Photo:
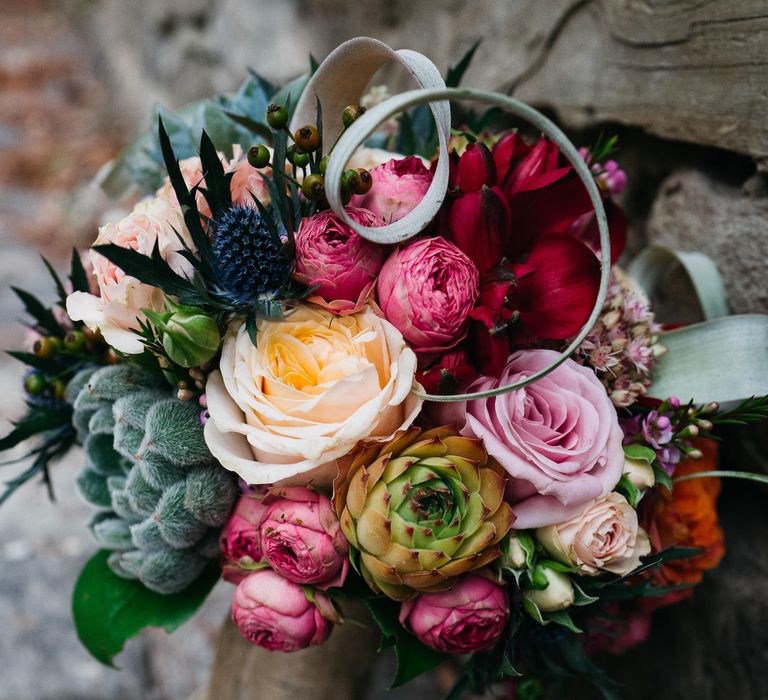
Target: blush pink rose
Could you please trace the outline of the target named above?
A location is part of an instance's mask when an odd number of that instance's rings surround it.
[[[371,211],[387,224],[401,219],[417,206],[427,191],[432,181],[433,174],[419,157],[409,156],[401,159],[393,159],[374,168],[370,171],[373,181],[371,189],[367,194],[354,196],[350,202],[353,207],[364,208]]]
[[[506,589],[479,575],[470,574],[460,577],[451,590],[434,593],[422,593],[402,604],[399,617],[400,623],[426,645],[438,651],[453,654],[471,653],[492,647],[500,639],[509,615],[509,598]]]
[[[355,313],[361,309],[370,295],[377,276],[387,255],[387,248],[361,237],[345,224],[334,212],[328,210],[303,219],[296,235],[296,278],[305,284],[318,287],[308,300],[338,314]],[[374,214],[364,209],[352,209],[346,211],[355,222],[367,226],[374,226],[380,222]]]
[[[648,536],[639,526],[637,512],[620,493],[612,492],[605,497],[592,502],[578,516],[557,524],[538,529],[536,533],[538,539],[550,555],[564,564],[578,568],[583,574],[593,576],[608,572],[621,576],[628,574],[641,565],[641,557],[649,554],[651,548]]]
[[[517,517],[515,528],[526,529],[556,524],[580,514],[588,503],[611,492],[621,477],[624,464],[621,432],[616,412],[603,386],[592,370],[569,359],[545,377],[521,389],[491,398],[453,404],[442,412],[442,417],[457,420],[462,434],[482,439],[487,450],[512,477],[508,483],[508,499]],[[544,368],[559,356],[552,350],[522,350],[511,355],[499,378],[481,377],[468,387],[467,392],[485,391],[516,382]]]
[[[314,602],[310,602],[301,586],[286,579],[268,569],[262,569],[249,575],[240,582],[236,589],[232,607],[232,617],[243,637],[252,643],[272,651],[292,652],[323,643],[329,636],[333,627],[332,623],[321,614],[321,609],[329,614],[333,608],[324,593],[315,592],[313,596]]]
[[[479,295],[479,273],[473,262],[453,244],[441,237],[420,239],[394,251],[384,265],[379,275],[377,289],[379,304],[387,319],[400,331],[417,353],[437,353],[453,347],[465,337],[470,313]]]
[[[338,518],[328,498],[310,489],[298,486],[274,489],[264,501],[267,510],[260,524],[260,542],[265,561],[277,572],[286,578],[300,584],[311,584],[322,589],[343,585],[349,566],[348,552],[349,545],[341,530]]]

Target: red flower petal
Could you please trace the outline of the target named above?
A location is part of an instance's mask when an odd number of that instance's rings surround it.
[[[486,145],[480,141],[468,146],[459,160],[456,181],[457,187],[465,194],[478,191],[485,185],[490,187],[496,184],[496,168],[492,154]]]
[[[493,150],[493,156],[496,167],[497,177],[499,184],[504,184],[507,177],[510,176],[522,158],[530,152],[531,148],[517,132],[511,132],[506,135],[495,144]]]
[[[498,187],[491,188],[483,186],[479,191],[464,195],[452,204],[448,218],[448,228],[453,241],[476,265],[481,274],[499,264],[502,258],[510,229],[510,209],[505,197]]]
[[[519,323],[526,334],[548,339],[563,340],[576,335],[589,317],[598,293],[600,274],[600,265],[596,257],[585,244],[569,236],[551,235],[538,240],[525,265],[534,269],[533,273],[520,278],[516,287],[510,291],[509,304],[520,311]]]
[[[627,238],[627,221],[623,209],[611,199],[605,198],[603,201],[606,211],[609,229],[611,249],[611,263],[614,264],[618,259],[626,246]],[[599,254],[600,248],[599,230],[597,224],[597,220],[595,214],[587,214],[575,224],[570,233],[587,245],[595,254]]]

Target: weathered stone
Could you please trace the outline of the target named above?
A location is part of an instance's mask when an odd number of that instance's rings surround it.
[[[679,250],[694,250],[705,253],[716,262],[723,276],[734,313],[768,313],[768,286],[766,282],[766,265],[768,261],[768,236],[765,231],[768,218],[768,198],[760,187],[761,174],[741,188],[717,181],[701,172],[688,169],[673,174],[663,182],[650,213],[647,226],[648,241]]]

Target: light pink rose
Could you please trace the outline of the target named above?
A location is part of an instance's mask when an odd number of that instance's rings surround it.
[[[341,530],[338,519],[329,498],[305,487],[287,487],[280,489],[274,489],[264,501],[267,511],[260,525],[260,540],[265,560],[274,570],[290,580],[300,584],[311,584],[322,589],[343,585],[349,566],[348,552],[349,545]]]
[[[640,558],[650,552],[650,542],[646,533],[639,527],[637,513],[620,493],[613,492],[590,504],[577,516],[564,522],[538,529],[536,533],[539,540],[551,556],[565,564],[576,567],[585,575],[598,575],[607,571],[622,576],[641,566]]]
[[[370,295],[377,276],[387,255],[387,248],[361,237],[350,228],[332,211],[328,210],[303,219],[296,235],[297,258],[296,267],[296,278],[305,284],[318,287],[308,300],[339,314],[353,313],[360,310]],[[358,223],[367,226],[377,225],[376,215],[364,209],[347,209],[348,214]]]
[[[552,525],[579,515],[588,503],[609,494],[621,477],[624,464],[621,432],[616,412],[603,386],[592,370],[569,359],[545,377],[521,389],[491,398],[449,405],[441,414],[441,418],[458,420],[462,434],[481,438],[487,450],[509,473],[508,498],[517,517],[515,529],[525,529]],[[556,359],[559,353],[549,350],[523,350],[513,353],[499,378],[481,377],[468,387],[467,392],[483,391],[514,383],[542,369]]]
[[[404,158],[391,160],[370,170],[373,181],[372,189],[366,194],[353,196],[351,206],[370,210],[387,224],[401,219],[417,206],[427,191],[432,181],[433,174],[425,165],[421,157],[409,156]]]
[[[479,575],[469,574],[459,578],[453,588],[447,591],[432,593],[422,593],[402,604],[399,617],[400,623],[426,645],[438,651],[453,654],[470,653],[490,648],[498,641],[505,627],[509,613],[509,599],[506,589]]]
[[[441,237],[420,239],[394,251],[381,269],[377,285],[377,293],[380,306],[386,317],[403,335],[417,353],[437,353],[453,347],[465,337],[470,313],[479,295],[479,273],[473,262],[453,244]]]
[[[320,608],[330,611],[331,605],[324,593],[314,592],[314,603],[310,602],[301,587],[268,569],[262,569],[249,575],[240,582],[235,592],[232,608],[232,617],[243,637],[252,643],[272,651],[292,652],[323,643],[329,636],[333,627],[332,623],[321,614]]]
[[[135,278],[127,275],[119,268],[102,256],[92,251],[90,256],[100,296],[82,292],[74,292],[67,297],[67,312],[72,319],[82,321],[90,328],[100,330],[107,342],[116,349],[126,353],[141,353],[145,348],[136,332],[140,328],[139,319],[143,319],[142,309],[163,310],[166,296],[160,289],[140,282]],[[189,276],[193,271],[192,264],[178,252],[183,248],[178,236],[182,236],[188,246],[193,250],[193,243],[184,223],[180,210],[163,197],[140,201],[128,216],[116,224],[110,223],[101,227],[94,245],[112,243],[150,256],[156,243],[162,258],[180,275]]]

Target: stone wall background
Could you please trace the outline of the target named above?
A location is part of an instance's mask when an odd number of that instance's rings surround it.
[[[578,142],[587,143],[602,131],[620,135],[618,159],[631,177],[624,201],[630,220],[630,253],[650,242],[707,253],[721,265],[734,312],[768,312],[768,8],[761,0],[271,0],[4,0],[0,25],[0,217],[0,276],[0,329],[5,348],[22,336],[8,283],[45,288],[35,248],[41,246],[60,265],[72,243],[88,244],[98,223],[114,206],[87,184],[103,162],[148,124],[153,103],[173,107],[238,86],[250,65],[278,83],[305,71],[309,52],[321,59],[343,39],[363,34],[422,51],[443,68],[456,61],[479,36],[484,38],[465,82],[480,87],[508,90],[552,114]],[[185,698],[205,682],[217,625],[227,606],[229,590],[215,595],[198,621],[168,640],[162,633],[143,635],[122,659],[126,670],[117,675],[90,661],[69,627],[68,599],[74,577],[91,546],[80,524],[88,514],[71,489],[76,456],[55,474],[61,504],[46,504],[41,489],[30,487],[0,511],[0,678],[0,700]],[[628,698],[762,700],[768,697],[763,671],[768,661],[768,522],[765,489],[731,482],[724,485],[723,516],[729,551],[721,568],[708,577],[691,602],[658,613],[649,644],[611,664]],[[764,425],[747,435],[737,432],[726,442],[722,464],[766,469]],[[0,375],[9,388],[0,400],[0,420],[11,419],[21,408],[14,394],[19,368],[2,359]],[[684,284],[670,282],[677,320],[695,320],[697,311]],[[440,697],[433,678],[410,692],[386,694],[381,669],[375,679],[377,698]]]

